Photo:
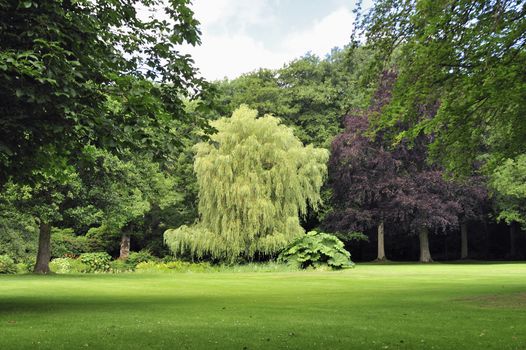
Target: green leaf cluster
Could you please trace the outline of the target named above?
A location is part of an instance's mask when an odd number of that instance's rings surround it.
[[[50,263],[50,270],[55,273],[59,274],[76,273],[83,273],[89,270],[88,265],[84,263],[79,259],[71,258],[54,258]]]
[[[0,255],[0,274],[13,274],[17,273],[17,267],[13,259],[7,255]]]
[[[526,154],[522,154],[514,159],[508,159],[500,166],[495,169],[493,173],[491,184],[496,192],[496,204],[498,212],[497,220],[502,220],[509,224],[511,224],[515,222],[521,224],[522,227],[526,227]]]
[[[98,252],[96,253],[88,253],[82,254],[79,258],[80,262],[86,265],[86,269],[85,272],[108,272],[110,269],[111,257],[108,253],[104,252]]]
[[[344,247],[343,242],[333,235],[314,231],[311,231],[303,236],[298,238],[294,241],[285,249],[280,254],[278,260],[290,264],[297,266],[304,269],[309,267],[318,268],[329,267],[333,269],[339,269],[353,265],[350,259],[350,253]]]

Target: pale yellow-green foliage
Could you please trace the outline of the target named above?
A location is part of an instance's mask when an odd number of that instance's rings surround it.
[[[300,224],[299,215],[305,215],[309,206],[316,210],[321,200],[320,189],[327,171],[326,164],[328,157],[327,150],[303,145],[288,127],[281,124],[279,119],[268,115],[257,119],[257,111],[242,106],[229,118],[222,118],[211,124],[218,131],[211,136],[209,141],[195,145],[196,157],[194,165],[199,187],[199,206],[200,222],[192,227],[185,226],[165,232],[165,241],[174,253],[189,253],[194,257],[210,256],[222,260],[233,261],[242,256],[250,260],[257,253],[268,255],[276,254],[295,238],[304,232]]]

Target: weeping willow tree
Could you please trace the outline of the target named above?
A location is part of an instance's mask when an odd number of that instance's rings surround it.
[[[316,209],[320,203],[320,188],[326,175],[327,150],[303,145],[290,128],[280,124],[280,120],[269,115],[257,119],[257,111],[242,106],[229,118],[223,118],[211,123],[217,131],[208,142],[201,142],[195,146],[196,156],[194,168],[198,180],[200,221],[193,226],[184,226],[164,232],[165,241],[174,254],[189,254],[195,258],[209,257],[223,261],[233,262],[241,258],[251,260],[257,255],[275,255],[294,239],[304,233],[299,220],[299,215],[305,215],[309,206]]]

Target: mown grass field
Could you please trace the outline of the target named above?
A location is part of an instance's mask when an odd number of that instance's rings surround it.
[[[436,264],[422,265],[406,264],[402,265],[359,265],[354,269],[336,272],[137,274],[104,275],[0,276],[0,349],[241,349],[519,349],[526,349],[526,264]]]

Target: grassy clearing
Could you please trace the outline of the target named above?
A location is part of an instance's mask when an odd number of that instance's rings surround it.
[[[83,348],[112,349],[404,349],[526,349],[526,308],[524,302],[526,287],[526,264],[431,264],[427,265],[359,265],[354,269],[337,272],[237,272],[169,274],[74,275],[36,276],[0,276],[0,349],[74,349]]]

